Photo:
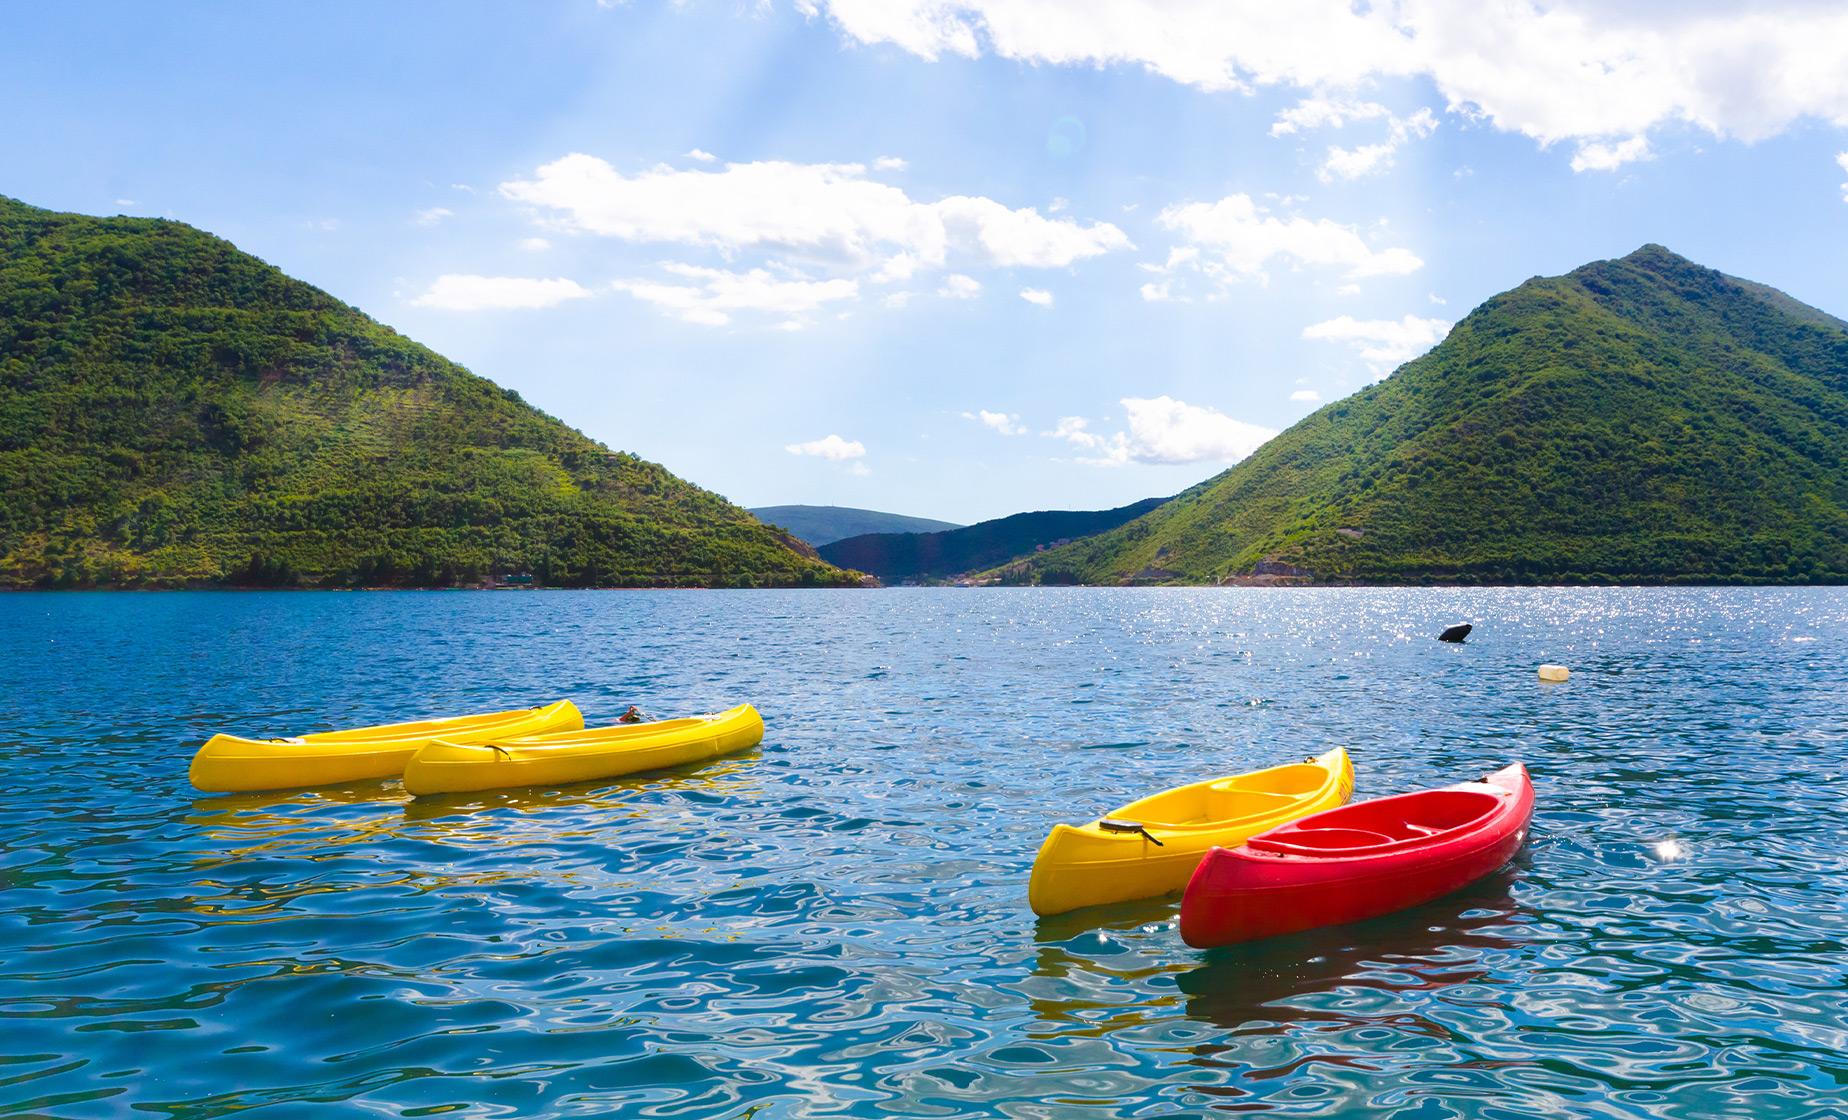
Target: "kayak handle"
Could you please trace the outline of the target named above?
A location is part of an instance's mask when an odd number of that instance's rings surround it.
[[[1098,827],[1106,832],[1117,833],[1138,834],[1148,841],[1158,846],[1166,845],[1149,832],[1144,825],[1138,822],[1104,818],[1098,821]]]

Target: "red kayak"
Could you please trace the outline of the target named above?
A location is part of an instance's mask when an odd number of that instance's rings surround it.
[[[1366,919],[1441,897],[1499,869],[1511,859],[1526,839],[1533,806],[1533,790],[1525,768],[1517,762],[1478,781],[1361,802],[1317,813],[1259,834],[1237,848],[1214,848],[1199,864],[1186,889],[1181,908],[1180,932],[1188,946],[1207,948]]]

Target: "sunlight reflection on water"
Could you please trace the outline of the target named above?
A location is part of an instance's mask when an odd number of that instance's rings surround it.
[[[1219,1113],[1485,1115],[1488,1108],[1608,1117],[1804,1116],[1836,1098],[1848,1043],[1840,776],[1848,759],[1848,593],[1836,590],[1537,590],[35,595],[0,596],[0,668],[17,741],[2,754],[0,1111],[62,1116],[380,1114],[706,1116],[1169,1116]],[[1166,785],[1300,757],[1338,743],[1354,752],[1361,797],[1445,783],[1521,757],[1539,790],[1533,843],[1511,869],[1444,901],[1371,923],[1206,954],[1180,943],[1169,899],[1035,921],[1024,905],[1025,872],[1046,829]],[[408,802],[395,782],[273,795],[197,797],[183,781],[191,747],[222,726],[266,735],[564,696],[605,719],[633,700],[658,713],[757,702],[770,727],[762,748],[717,764],[594,786]],[[1478,627],[1462,647],[1430,640],[1440,627],[1465,618]],[[1532,672],[1544,660],[1572,666],[1570,682],[1546,688]]]

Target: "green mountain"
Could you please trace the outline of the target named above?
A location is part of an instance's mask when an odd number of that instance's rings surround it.
[[[1117,530],[1031,558],[1006,575],[1025,582],[1213,582],[1245,576],[1303,578],[1324,582],[1837,582],[1848,580],[1848,324],[1767,287],[1725,276],[1651,244],[1622,259],[1593,263],[1560,277],[1533,279],[1477,307],[1439,346],[1379,383],[1310,415],[1239,464]]]
[[[856,578],[817,560],[810,548],[654,464],[610,450],[335,299],[196,229],[171,221],[54,214],[0,197],[0,586],[345,585],[450,585],[519,572],[551,585],[778,585],[847,583]]]
[[[753,507],[748,511],[765,523],[782,528],[797,538],[816,547],[849,537],[873,533],[921,533],[960,528],[954,523],[849,507],[802,505]]]
[[[848,538],[820,547],[820,555],[832,563],[873,574],[886,581],[945,579],[968,572],[991,568],[1042,549],[1117,527],[1161,506],[1167,499],[1153,498],[1106,511],[1047,511],[1023,513],[947,531],[927,533],[879,533]]]

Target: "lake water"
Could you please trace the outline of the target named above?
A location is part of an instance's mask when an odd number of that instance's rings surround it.
[[[1848,787],[1848,590],[1172,590],[0,595],[0,946],[0,1114],[75,1117],[329,1116],[932,1117],[1354,1116],[1839,1117],[1848,1088],[1848,886],[1843,803]],[[1535,774],[1534,842],[1512,869],[1459,895],[1389,918],[1227,952],[1199,953],[1180,942],[1172,900],[1036,922],[1024,903],[1027,868],[1047,829],[1172,784],[1298,759],[1340,743],[1354,752],[1360,798],[1469,779],[1517,758]],[[196,797],[184,779],[191,751],[219,728],[264,735],[535,703],[563,695],[601,723],[633,701],[658,715],[756,702],[769,725],[762,748],[712,765],[597,787],[409,802],[395,783],[279,795]],[[1429,637],[1462,619],[1478,625],[1463,647]],[[1573,668],[1564,686],[1535,681],[1543,660]]]

